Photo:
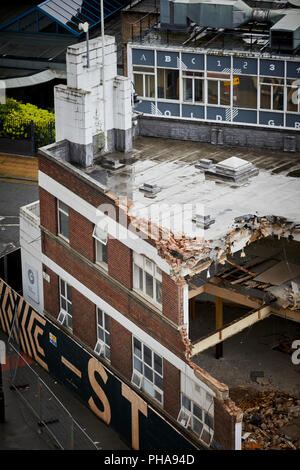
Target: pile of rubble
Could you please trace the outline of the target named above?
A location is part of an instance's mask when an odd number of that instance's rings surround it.
[[[300,450],[300,400],[285,393],[277,392],[262,391],[255,394],[246,394],[234,402],[242,409],[244,414],[243,421],[242,448],[246,450],[255,449],[260,450],[292,450]]]

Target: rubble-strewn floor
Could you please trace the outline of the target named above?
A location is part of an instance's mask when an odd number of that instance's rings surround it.
[[[280,450],[300,450],[300,400],[287,394],[271,391],[260,392],[252,388],[240,387],[231,390],[231,396],[237,405],[242,409],[244,414],[242,436],[242,448],[248,450],[252,449],[273,450],[277,449]]]
[[[300,365],[293,365],[289,349],[280,346],[286,342],[290,343],[294,339],[300,339],[300,324],[272,315],[268,318],[260,322],[230,338],[223,343],[223,358],[215,360],[215,346],[192,358],[198,365],[220,381],[228,385],[230,390],[240,386],[253,388],[259,391],[263,390],[284,392],[300,399]],[[207,307],[209,303],[204,303],[197,311],[197,315],[190,325],[190,334],[199,339],[212,331],[215,319],[214,306]],[[224,325],[237,317],[237,306],[231,309],[227,306],[224,310]],[[240,316],[246,311],[241,307]],[[257,379],[252,376],[258,371]]]

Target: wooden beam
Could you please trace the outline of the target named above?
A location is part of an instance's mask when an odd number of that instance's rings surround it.
[[[205,287],[203,284],[202,286],[193,288],[192,290],[189,290],[188,295],[189,299],[190,299],[196,296],[205,292]]]
[[[259,308],[261,305],[261,301],[253,299],[244,294],[242,294],[233,290],[218,286],[214,285],[210,283],[206,283],[204,286],[204,292],[221,298],[236,303],[253,308]]]
[[[197,343],[193,345],[192,350],[192,357],[198,354],[203,351],[212,347],[238,333],[256,323],[268,317],[272,312],[271,306],[267,306],[244,316],[238,319],[229,325],[224,327],[223,328],[204,338]]]
[[[280,308],[282,309],[277,310],[273,308],[272,309],[272,314],[273,314],[282,318],[300,323],[300,312],[295,310]]]
[[[222,339],[223,318],[223,299],[219,297],[216,297],[216,330],[220,330],[220,334],[219,338]],[[216,346],[216,350],[215,355],[216,359],[218,359],[223,356],[223,342],[219,342]]]

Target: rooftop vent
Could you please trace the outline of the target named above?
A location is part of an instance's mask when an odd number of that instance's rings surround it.
[[[235,157],[231,157],[211,167],[205,171],[205,176],[214,177],[212,178],[227,182],[231,182],[239,184],[246,182],[249,178],[258,175],[259,171],[253,164],[243,159]]]
[[[203,158],[199,162],[195,164],[195,167],[198,169],[206,169],[210,168],[213,164],[213,162],[212,160]]]
[[[210,218],[212,217],[210,215],[196,214],[192,219],[192,221],[196,223],[200,228],[207,229],[214,223],[215,223],[215,220]]]
[[[148,197],[152,197],[156,195],[157,193],[161,191],[161,188],[154,184],[155,185],[148,183],[144,183],[139,189],[141,190],[139,191],[144,191]]]

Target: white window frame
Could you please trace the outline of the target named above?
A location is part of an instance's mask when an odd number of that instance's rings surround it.
[[[110,316],[104,311],[98,307],[96,307],[96,323],[97,337],[97,341],[94,350],[99,356],[103,356],[106,360],[110,362]],[[102,321],[102,326],[98,321],[98,315],[101,311]],[[109,318],[109,329],[107,329],[106,324],[106,318]],[[99,329],[102,331],[103,335],[103,339],[99,337]],[[107,335],[109,335],[109,343],[107,340]],[[109,351],[109,354],[106,352]]]
[[[151,348],[147,345],[134,336],[132,334],[132,346],[133,368],[132,378],[131,381],[133,385],[142,390],[150,396],[163,407],[164,395],[163,389],[154,383],[155,379],[155,374],[163,383],[163,357],[158,354]],[[151,352],[151,366],[145,359],[144,352],[144,348],[148,348]],[[161,360],[161,374],[155,367],[155,356]],[[139,342],[141,346],[141,356],[135,353],[135,341]],[[146,376],[146,372],[147,368],[152,373],[153,377],[152,381]],[[135,366],[138,362],[141,364],[141,371]],[[138,385],[135,383],[134,378],[140,381]],[[157,398],[160,394],[161,399]],[[152,387],[152,393],[149,392]]]
[[[204,72],[197,71],[193,70],[183,70],[182,73],[182,87],[183,97],[182,101],[187,104],[203,104],[204,106],[205,100],[205,88]],[[185,80],[188,79],[192,80],[192,99],[190,100],[186,100],[184,99],[185,89]],[[195,81],[197,80],[202,81],[202,101],[196,101],[195,98]],[[202,76],[188,75],[188,73],[200,73],[204,74]]]
[[[147,66],[142,66],[139,71],[138,67],[140,66],[134,65],[133,67],[133,80],[135,84],[135,79],[134,75],[142,75],[142,79],[143,95],[137,95],[147,99],[152,99],[152,100],[156,98],[155,79],[155,72],[154,67],[149,67],[149,68],[149,72],[144,69],[148,68]],[[149,83],[147,86],[146,80],[151,80],[150,76],[151,77],[153,77],[154,96],[150,96],[146,95],[146,91],[148,85],[149,88]]]
[[[208,445],[211,445],[214,433],[214,428],[210,427],[205,421],[205,415],[207,414],[211,420],[212,419],[214,424],[214,418],[210,412],[198,403],[190,398],[189,396],[182,392],[181,393],[181,408],[177,420],[182,426],[189,429],[198,436],[198,438],[204,442]],[[202,426],[201,432],[199,434],[194,428],[194,420],[199,422]],[[194,413],[194,407],[200,408],[202,415],[202,419]],[[185,405],[184,400],[190,402],[190,409]],[[208,435],[208,440],[204,440],[204,434]],[[209,402],[208,398],[205,399]],[[213,400],[213,397],[210,398]],[[182,420],[182,416],[183,418],[183,423]]]
[[[214,77],[206,76],[206,85],[205,90],[206,100],[206,104],[209,106],[220,106],[229,107],[231,106],[232,94],[232,79],[231,74],[228,78],[220,77]],[[214,81],[218,82],[217,87],[218,98],[217,103],[210,103],[209,100],[209,95],[208,91],[209,83],[211,82]],[[225,104],[221,103],[221,82],[229,82],[229,85],[228,85],[230,97],[229,104]],[[210,73],[215,73],[219,75],[223,75],[221,74],[223,73],[215,72],[207,72]],[[224,75],[228,75],[230,74],[222,74]]]
[[[281,77],[259,76],[259,109],[262,111],[269,111],[283,113],[285,110],[286,106],[285,101],[285,97],[286,93],[285,92],[286,88],[285,81],[283,77],[282,77]],[[282,87],[283,95],[283,107],[280,111],[280,109],[273,109],[274,103],[274,87]],[[270,93],[270,108],[262,108],[261,105],[261,97],[262,89],[261,91],[262,86],[264,86],[269,87]],[[274,83],[264,83],[262,80],[266,78],[272,78],[283,81],[282,82],[278,84]]]
[[[142,295],[161,310],[162,308],[162,272],[158,266],[151,260],[145,256],[133,253],[133,289],[137,292]],[[146,273],[153,277],[153,296],[147,294],[146,285]],[[157,301],[158,293],[158,284],[156,283],[160,283],[161,297],[161,302]]]
[[[106,269],[108,269],[108,254],[107,250],[108,244],[108,239],[107,232],[100,228],[95,225],[93,233],[93,236],[95,240],[95,263],[100,265]],[[103,250],[106,250],[106,257],[107,261],[103,261]],[[100,252],[102,254],[99,256]]]
[[[68,286],[70,290],[71,293],[71,286],[65,281],[61,278],[59,278],[59,285],[60,305],[60,311],[58,316],[57,319],[61,324],[65,326],[72,331],[72,326],[69,325],[71,324],[72,325],[72,294],[69,298],[68,293]],[[64,286],[64,294],[62,291],[62,283]],[[65,303],[66,307],[66,308],[63,307],[63,303]],[[69,311],[68,306],[70,306],[71,308]]]
[[[64,203],[58,199],[57,202],[57,209],[58,227],[58,235],[66,241],[69,242],[69,237],[67,237],[61,232],[60,215],[61,214],[66,217],[67,217],[68,225],[68,231],[69,233],[69,207]],[[64,208],[60,207],[61,204],[68,208],[67,212]]]

